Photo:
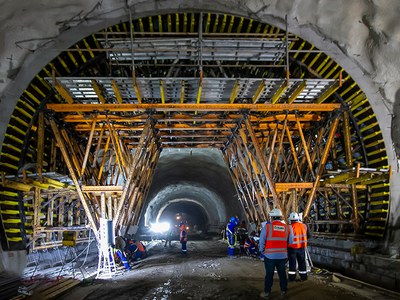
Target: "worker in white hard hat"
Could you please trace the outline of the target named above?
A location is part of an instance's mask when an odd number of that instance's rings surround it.
[[[288,275],[289,281],[295,281],[296,277],[296,260],[298,266],[300,278],[303,281],[307,280],[306,260],[306,256],[305,252],[307,245],[307,232],[308,234],[307,226],[303,223],[301,221],[299,214],[296,212],[291,212],[289,216],[290,225],[289,228],[289,241],[288,248],[289,268]]]
[[[270,295],[273,282],[273,278],[275,269],[276,267],[278,273],[282,299],[286,298],[287,289],[286,262],[288,257],[287,250],[289,231],[289,226],[285,224],[282,220],[283,215],[280,209],[274,208],[276,209],[271,210],[269,214],[271,218],[271,222],[265,224],[260,234],[259,247],[260,252],[264,257],[264,262],[266,273],[264,285],[264,292],[260,294],[260,298],[268,299]]]

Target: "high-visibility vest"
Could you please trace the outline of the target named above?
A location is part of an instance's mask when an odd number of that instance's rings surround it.
[[[182,242],[186,242],[187,240],[187,236],[186,231],[182,230],[181,229],[180,236],[180,241]]]
[[[283,255],[287,257],[287,252],[288,240],[289,230],[287,225],[281,221],[275,220],[270,223],[266,224],[266,240],[264,253],[268,256],[270,253],[270,257],[273,258],[277,256]]]
[[[141,242],[137,241],[136,242],[137,248],[140,250],[138,251],[145,252],[144,246],[143,246]]]
[[[289,243],[288,247],[298,249],[307,247],[307,229],[306,225],[300,222],[293,222],[289,228],[290,232],[289,239]]]

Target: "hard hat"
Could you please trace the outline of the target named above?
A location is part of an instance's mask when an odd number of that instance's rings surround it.
[[[272,217],[281,217],[283,216],[281,210],[277,208],[275,208],[269,212],[269,215]]]
[[[232,222],[236,223],[237,221],[238,220],[234,217],[231,217],[230,220],[230,222]]]
[[[291,212],[289,216],[289,220],[292,221],[299,221],[300,219],[298,213],[295,212]]]

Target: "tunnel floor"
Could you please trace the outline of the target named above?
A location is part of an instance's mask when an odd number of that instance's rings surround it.
[[[259,295],[262,291],[265,272],[263,263],[257,258],[238,256],[232,259],[226,256],[226,245],[220,240],[209,240],[205,241],[188,241],[188,254],[184,257],[180,252],[180,245],[178,241],[174,241],[171,247],[164,247],[163,241],[155,241],[149,252],[149,257],[141,261],[130,271],[124,272],[110,280],[97,280],[75,287],[59,299],[83,299],[87,300],[94,299],[98,300],[103,299],[178,299],[259,299]],[[288,294],[287,298],[306,299],[386,299],[364,290],[361,294],[354,287],[332,283],[331,276],[310,274],[308,281],[289,283]],[[270,299],[279,299],[280,292],[278,279],[276,273]]]

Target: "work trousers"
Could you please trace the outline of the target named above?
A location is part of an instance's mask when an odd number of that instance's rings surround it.
[[[289,276],[289,281],[294,281],[296,277],[296,260],[298,266],[300,278],[302,280],[307,280],[306,260],[305,259],[305,248],[288,248],[289,267],[288,278]]]
[[[186,254],[187,253],[187,249],[186,245],[187,247],[187,242],[186,241],[183,241],[181,242],[182,248],[181,247],[182,254]]]
[[[264,290],[266,293],[270,293],[273,283],[273,279],[275,268],[276,267],[279,278],[280,287],[281,291],[287,291],[287,287],[288,281],[287,283],[286,268],[286,263],[287,259],[269,259],[265,257],[264,258],[264,262],[266,273],[264,285]]]

